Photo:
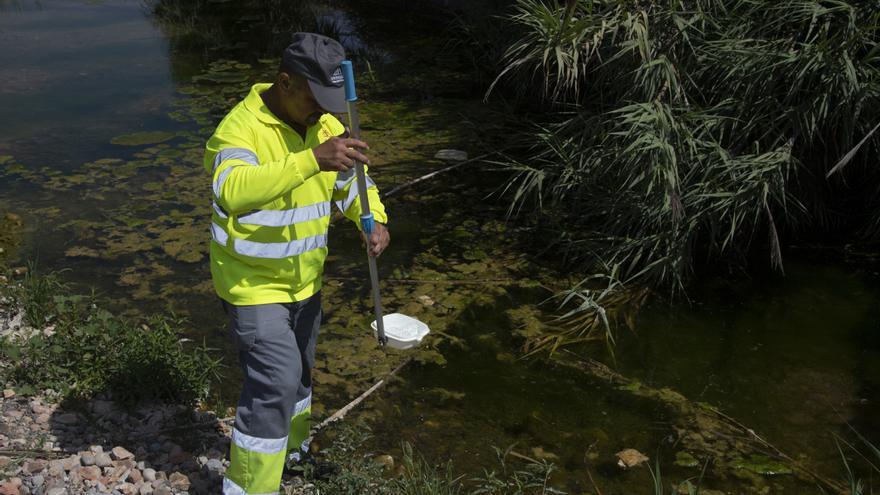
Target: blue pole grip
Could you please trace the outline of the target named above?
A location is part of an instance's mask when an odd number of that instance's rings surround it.
[[[367,235],[371,235],[374,229],[374,217],[372,213],[370,213],[365,215],[361,215],[360,219],[363,232]]]
[[[341,67],[343,75],[344,81],[345,96],[347,101],[352,102],[357,101],[357,96],[355,90],[355,82],[352,62],[349,60],[345,60],[341,62]]]

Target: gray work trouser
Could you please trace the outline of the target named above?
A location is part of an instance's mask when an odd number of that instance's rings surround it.
[[[243,385],[236,412],[230,456],[230,464],[224,483],[224,493],[268,493],[259,490],[272,485],[275,491],[280,481],[287,450],[297,455],[308,448],[307,441],[310,423],[312,379],[311,371],[314,364],[316,343],[322,314],[320,292],[305,300],[292,303],[240,306],[224,303],[229,317],[229,335],[239,354],[239,359],[244,378]]]

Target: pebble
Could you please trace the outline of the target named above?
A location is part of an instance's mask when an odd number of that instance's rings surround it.
[[[31,484],[33,488],[41,488],[45,480],[43,475],[38,474],[34,475],[31,479]]]
[[[134,454],[129,451],[121,446],[117,446],[110,451],[116,460],[123,460],[130,459],[134,458]]]
[[[33,474],[38,473],[47,468],[48,462],[42,459],[36,459],[25,462],[24,471],[29,474]]]
[[[189,478],[185,475],[179,472],[174,472],[169,476],[169,480],[172,488],[180,490],[185,491],[189,490],[190,486],[190,482]]]
[[[99,479],[102,474],[101,470],[96,466],[86,466],[79,470],[79,474],[83,478],[81,479],[94,481]]]
[[[8,387],[0,398],[0,447],[16,449],[39,449],[78,452],[49,460],[34,458],[21,459],[0,455],[0,472],[6,475],[17,474],[18,478],[0,479],[0,495],[155,495],[215,494],[220,492],[221,479],[228,463],[226,456],[229,444],[228,428],[206,429],[197,445],[204,445],[198,450],[190,450],[191,443],[182,445],[175,442],[176,436],[154,434],[141,440],[119,445],[112,443],[111,438],[129,438],[180,425],[181,417],[217,418],[214,413],[182,414],[182,406],[163,405],[152,407],[146,406],[124,415],[107,396],[87,403],[88,419],[77,412],[63,409],[51,399],[36,397],[23,398]]]
[[[218,459],[209,459],[205,464],[206,468],[211,472],[220,473],[223,471],[224,467],[222,461]]]
[[[112,466],[112,461],[111,456],[107,454],[102,452],[95,455],[95,465],[102,468]]]

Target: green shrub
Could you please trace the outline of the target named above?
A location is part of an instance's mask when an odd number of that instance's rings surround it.
[[[30,273],[22,286],[11,295],[26,312],[26,321],[34,328],[30,336],[0,338],[0,359],[5,364],[0,370],[0,379],[13,384],[20,393],[27,394],[49,389],[65,396],[86,398],[101,392],[110,392],[115,400],[127,403],[151,400],[190,404],[207,397],[210,383],[218,377],[222,361],[206,346],[189,346],[180,336],[184,323],[181,318],[153,316],[146,324],[139,324],[113,315],[97,306],[94,297],[62,295],[67,289],[54,274],[41,276]]]

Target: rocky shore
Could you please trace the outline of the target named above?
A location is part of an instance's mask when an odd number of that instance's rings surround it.
[[[226,454],[229,445],[228,426],[212,414],[186,410],[183,406],[146,406],[127,412],[110,401],[97,399],[68,410],[40,398],[24,398],[7,389],[0,405],[0,481],[0,495],[33,495],[96,494],[151,495],[220,493],[223,474],[227,465]]]

